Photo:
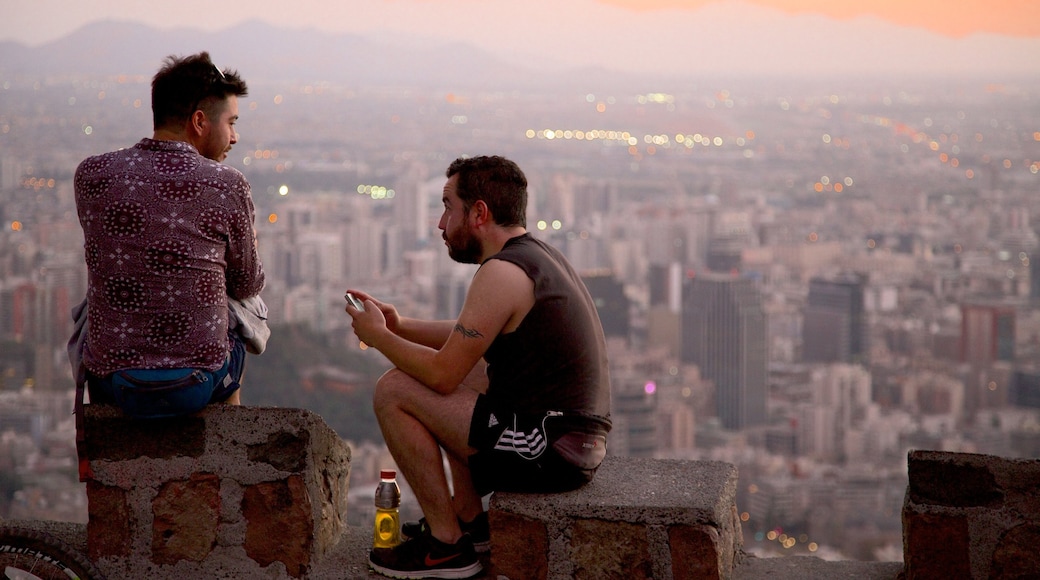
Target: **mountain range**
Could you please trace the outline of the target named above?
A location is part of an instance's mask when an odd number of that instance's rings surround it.
[[[491,88],[497,90],[573,82],[618,82],[636,79],[701,79],[719,77],[819,78],[824,77],[971,77],[990,82],[1040,78],[1040,39],[979,35],[954,39],[865,17],[840,22],[815,15],[789,15],[739,2],[726,2],[689,14],[665,11],[632,17],[622,30],[588,15],[587,25],[600,27],[601,45],[591,47],[587,36],[571,43],[557,34],[547,34],[521,46],[493,45],[480,35],[428,36],[381,31],[370,33],[337,33],[275,25],[255,18],[214,33],[190,28],[157,29],[137,22],[104,20],[88,24],[59,39],[37,46],[0,41],[0,74],[4,77],[35,77],[152,75],[165,56],[208,50],[218,64],[237,69],[252,82],[320,82],[384,86],[420,85]]]

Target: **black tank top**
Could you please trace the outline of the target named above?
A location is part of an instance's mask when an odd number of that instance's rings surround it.
[[[564,414],[587,419],[578,421],[574,426],[606,431],[610,429],[610,382],[604,335],[594,303],[584,283],[559,251],[529,234],[523,234],[508,241],[500,252],[488,258],[507,261],[520,267],[534,283],[535,303],[516,330],[496,337],[485,354],[489,377],[488,398],[506,403],[518,412],[535,414],[561,410]]]

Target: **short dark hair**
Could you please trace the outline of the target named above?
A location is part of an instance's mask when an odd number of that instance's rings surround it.
[[[196,110],[202,110],[208,114],[212,114],[212,107],[229,96],[244,96],[248,93],[246,84],[239,76],[237,71],[226,69],[222,71],[213,63],[207,51],[185,57],[167,56],[162,67],[152,79],[152,98],[153,128],[158,129],[172,125],[181,125],[186,122]]]
[[[460,157],[450,164],[446,172],[448,178],[458,175],[456,192],[467,212],[474,202],[481,199],[486,203],[496,224],[506,227],[520,226],[526,228],[527,184],[526,176],[515,162],[500,156],[479,156],[468,158]]]

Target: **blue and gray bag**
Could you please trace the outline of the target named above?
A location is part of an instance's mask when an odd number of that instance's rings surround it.
[[[169,369],[128,369],[114,372],[110,378],[116,403],[127,416],[139,419],[167,418],[192,414],[202,410],[210,402],[214,392],[219,385],[227,386],[234,381],[226,360],[224,365],[216,371],[207,371],[191,368]]]

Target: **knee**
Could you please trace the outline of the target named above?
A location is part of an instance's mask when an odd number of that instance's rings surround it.
[[[380,416],[389,409],[398,407],[401,400],[402,386],[406,381],[415,382],[412,378],[401,370],[394,368],[383,374],[376,382],[373,398],[373,408],[377,416]]]

